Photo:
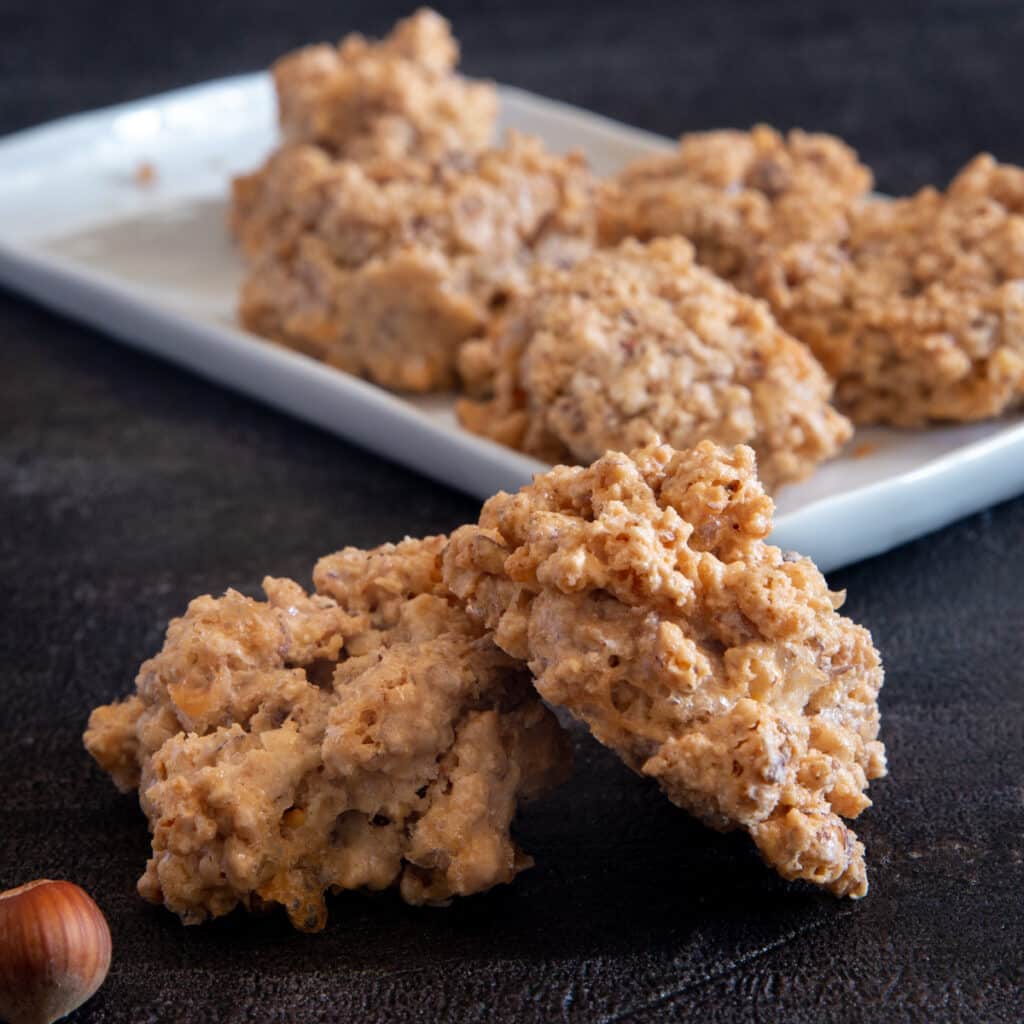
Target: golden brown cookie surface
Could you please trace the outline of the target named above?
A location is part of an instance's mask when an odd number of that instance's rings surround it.
[[[749,832],[765,859],[785,877],[807,879],[840,895],[861,896],[868,890],[863,846],[843,819],[855,817],[871,803],[864,794],[870,780],[885,774],[884,748],[877,738],[881,663],[867,631],[837,613],[843,595],[831,593],[813,563],[764,543],[772,522],[772,505],[756,479],[751,449],[723,450],[706,442],[687,452],[654,445],[629,454],[609,453],[587,468],[556,467],[514,495],[499,494],[484,505],[479,524],[455,531],[445,555],[445,580],[506,652],[527,662],[545,699],[572,712],[635,770],[656,779],[671,800],[718,829],[741,827]]]
[[[602,236],[609,244],[629,236],[644,239],[679,234],[695,245],[698,260],[716,273],[746,288],[751,260],[766,242],[830,238],[842,232],[847,208],[871,189],[872,177],[851,148],[834,136],[793,130],[785,136],[762,124],[749,131],[724,130],[684,134],[675,153],[644,158],[628,166],[602,193]]]
[[[445,538],[429,538],[364,552],[348,549],[321,561],[316,574],[327,594],[308,595],[293,581],[266,579],[266,602],[229,591],[223,598],[199,597],[170,625],[163,651],[142,666],[132,698],[94,710],[84,743],[122,790],[136,787],[153,834],[153,853],[138,888],[192,924],[239,906],[283,905],[296,928],[318,931],[325,923],[327,890],[397,886],[409,903],[440,903],[508,881],[531,863],[510,838],[509,828],[518,801],[538,795],[565,777],[569,758],[568,741],[530,686],[529,678],[443,595],[438,557]]]
[[[1024,403],[1024,169],[999,164],[985,155],[977,157],[955,178],[945,194],[929,187],[906,199],[865,201],[849,214],[847,231],[839,239],[767,248],[754,272],[754,285],[786,327],[808,344],[835,379],[837,403],[857,422],[917,427],[936,420],[969,421],[994,416]]]
[[[424,9],[397,23],[388,37],[374,42],[356,33],[346,36],[337,47],[324,44],[305,47],[278,60],[273,69],[282,133],[288,143],[313,143],[340,157],[357,160],[414,157],[436,159],[453,152],[480,150],[491,141],[497,110],[497,96],[492,83],[467,80],[454,72],[460,53],[447,21],[431,10]]]
[[[495,311],[524,288],[533,264],[570,264],[592,248],[597,227],[591,179],[581,158],[550,155],[536,139],[512,134],[504,147],[469,156],[461,154],[430,163],[416,160],[355,162],[335,159],[316,146],[283,146],[258,172],[235,180],[231,224],[250,265],[241,293],[239,317],[247,328],[389,388],[414,391],[439,390],[454,385],[456,349],[463,341],[482,330]]]
[[[548,461],[591,462],[608,450],[628,450],[658,438],[682,448],[708,438],[721,444],[748,443],[756,449],[762,479],[772,487],[807,476],[822,461],[834,455],[851,434],[850,423],[830,406],[832,383],[806,347],[783,332],[765,306],[694,263],[692,246],[674,237],[643,244],[629,240],[612,249],[598,250],[569,269],[553,268],[535,271],[531,289],[512,304],[486,337],[466,343],[460,354],[460,371],[470,390],[490,397],[459,403],[462,425]]]

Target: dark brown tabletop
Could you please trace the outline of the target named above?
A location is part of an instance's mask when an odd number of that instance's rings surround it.
[[[86,757],[79,738],[90,707],[129,690],[137,664],[160,646],[164,625],[196,594],[235,586],[252,592],[266,573],[307,580],[315,557],[334,548],[447,530],[475,516],[474,501],[3,293],[0,297],[0,889],[39,876],[73,878],[97,897],[112,925],[115,957],[108,982],[75,1021],[701,1021],[1021,1021],[1024,1005],[1024,499],[1010,502],[886,555],[831,575],[832,585],[849,590],[848,613],[871,628],[888,667],[881,705],[892,774],[870,789],[876,804],[856,824],[868,852],[872,891],[862,902],[842,902],[780,880],[761,864],[747,839],[704,831],[580,732],[573,781],[522,815],[518,833],[538,864],[512,885],[440,910],[405,908],[393,894],[334,897],[325,933],[297,935],[280,917],[230,919],[190,929],[135,895],[149,840],[134,798],[120,796]],[[1024,6],[1013,2],[809,4],[802,2],[592,3],[525,0],[445,5],[464,43],[465,67],[662,132],[763,121],[836,131],[855,144],[890,193],[945,180],[978,149],[1024,164]],[[407,8],[391,3],[181,3],[0,0],[0,131],[212,77],[262,67],[284,49],[356,28],[378,33]]]

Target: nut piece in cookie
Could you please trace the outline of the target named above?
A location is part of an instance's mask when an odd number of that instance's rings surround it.
[[[390,388],[417,392],[454,386],[456,350],[462,342],[480,332],[493,314],[524,288],[532,264],[569,265],[592,248],[597,230],[592,181],[581,157],[549,155],[538,140],[512,134],[505,147],[430,163],[408,160],[361,163],[333,159],[317,146],[287,146],[276,152],[259,171],[235,180],[230,223],[251,266],[240,298],[239,319],[248,329]]]
[[[858,161],[856,153],[836,137],[793,130],[785,136],[762,124],[749,132],[727,130],[685,134],[673,154],[643,158],[628,166],[602,193],[601,231],[605,244],[630,236],[642,239],[677,234],[685,236],[694,244],[699,262],[745,288],[751,259],[766,241],[830,238],[844,231],[846,210],[872,188],[872,173]]]
[[[455,531],[445,554],[445,580],[505,652],[528,663],[543,698],[570,711],[634,770],[655,779],[671,800],[716,829],[745,828],[768,863],[787,879],[807,879],[839,895],[859,897],[868,891],[863,847],[845,821],[868,807],[867,782],[886,773],[876,700],[884,675],[869,632],[837,613],[844,595],[831,592],[811,561],[786,555],[766,542],[774,508],[756,478],[753,452],[743,445],[727,452],[706,441],[690,451],[655,444],[629,454],[608,453],[588,468],[556,467],[513,495],[500,493],[484,505],[479,524]]]
[[[437,537],[364,552],[349,549],[320,561],[316,579],[328,593],[309,596],[291,580],[265,580],[266,601],[253,600],[231,590],[223,598],[199,597],[170,625],[163,650],[140,668],[135,696],[94,711],[84,738],[89,752],[123,790],[136,787],[153,835],[153,854],[138,885],[143,897],[174,910],[187,924],[226,914],[234,908],[281,904],[297,929],[317,931],[326,923],[326,891],[397,886],[406,902],[438,904],[509,881],[532,861],[516,847],[508,832],[518,801],[538,796],[566,776],[570,757],[567,738],[531,688],[529,677],[449,600],[440,579],[440,553],[446,538]]]
[[[1000,164],[982,154],[961,171],[944,194],[929,187],[906,199],[865,201],[849,214],[847,231],[839,238],[768,246],[760,256],[752,282],[785,327],[808,344],[836,380],[836,403],[858,424],[884,423],[907,427],[923,426],[932,421],[972,421],[997,415],[1024,404],[1024,169]]]
[[[347,35],[336,48],[327,44],[305,47],[278,60],[273,69],[282,133],[287,142],[316,144],[340,157],[353,159],[421,157],[435,159],[452,152],[478,150],[490,144],[497,112],[497,95],[492,83],[467,80],[454,72],[460,52],[447,21],[431,10],[423,9],[396,24],[390,35],[375,43],[358,34]]]
[[[491,396],[458,403],[459,419],[465,427],[549,461],[590,462],[608,450],[628,450],[658,438],[682,448],[707,438],[723,444],[749,443],[756,450],[762,478],[771,488],[807,476],[820,462],[834,455],[851,434],[851,424],[830,406],[832,383],[808,349],[778,327],[766,306],[694,263],[692,246],[673,237],[642,244],[630,239],[611,250],[598,250],[570,269],[538,269],[530,292],[512,304],[486,337],[467,342],[460,355],[460,369],[471,390]]]

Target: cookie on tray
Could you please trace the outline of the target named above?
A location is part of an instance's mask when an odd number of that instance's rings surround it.
[[[850,423],[830,405],[832,383],[807,348],[780,329],[764,304],[744,294],[695,263],[691,245],[681,238],[664,238],[644,244],[629,239],[614,249],[597,250],[570,269],[551,268],[536,272],[531,290],[510,306],[485,337],[468,342],[460,354],[460,371],[474,397],[458,403],[459,419],[465,427],[548,461],[591,462],[609,449],[629,450],[657,437],[680,448],[708,439],[724,444],[748,443],[756,450],[762,480],[772,488],[809,475],[820,462],[834,455],[851,435]]]
[[[282,134],[286,142],[316,144],[338,157],[353,159],[420,157],[434,159],[456,151],[476,151],[491,143],[497,111],[497,95],[492,83],[468,80],[454,72],[460,53],[447,21],[431,10],[423,9],[396,24],[390,35],[375,43],[358,34],[347,35],[337,47],[325,44],[306,47],[279,59],[273,68]]]
[[[690,451],[655,444],[628,454],[608,453],[587,468],[558,466],[515,494],[498,494],[484,505],[478,525],[457,529],[444,556],[445,580],[504,651],[527,664],[544,699],[571,712],[634,770],[657,781],[669,799],[716,829],[744,828],[766,861],[787,879],[805,879],[840,895],[860,897],[868,890],[863,846],[845,820],[868,808],[867,782],[886,774],[877,702],[884,672],[868,631],[838,613],[844,594],[831,592],[813,562],[766,544],[774,509],[756,477],[753,451],[744,446],[725,451],[706,441]]]
[[[193,924],[235,909],[281,904],[296,928],[314,932],[325,925],[327,890],[396,887],[411,904],[438,904],[509,881],[532,861],[511,840],[509,829],[518,802],[538,795],[565,778],[570,756],[567,738],[531,687],[529,676],[453,603],[440,581],[440,554],[446,538],[437,537],[364,552],[348,549],[319,562],[315,578],[323,592],[309,596],[292,580],[266,579],[266,600],[253,600],[231,590],[220,599],[199,597],[170,625],[163,650],[140,668],[135,696],[92,712],[85,747],[123,790],[136,788],[152,832],[153,854],[139,883],[140,894]]]
[[[872,176],[850,147],[834,136],[792,130],[785,136],[762,124],[748,132],[728,130],[684,134],[675,153],[642,158],[631,164],[602,191],[602,239],[609,244],[630,236],[644,240],[678,233],[693,242],[700,263],[745,288],[752,257],[765,242],[775,240],[831,238],[844,231],[846,210],[871,190]]]
[[[242,288],[239,316],[248,329],[390,388],[417,392],[453,387],[458,345],[482,330],[491,316],[524,287],[532,264],[569,265],[593,247],[597,230],[592,181],[582,157],[552,155],[534,138],[512,134],[504,147],[429,163],[415,160],[358,162],[335,159],[313,146],[284,147],[254,174],[235,180],[230,223],[251,266]]]
[[[847,232],[837,240],[793,243],[769,248],[761,255],[754,276],[754,288],[769,301],[781,323],[810,346],[836,381],[836,402],[856,423],[919,427],[934,421],[970,421],[991,417],[1024,404],[1024,171],[981,154],[959,173],[945,193],[927,187],[909,199],[865,201],[849,216]]]

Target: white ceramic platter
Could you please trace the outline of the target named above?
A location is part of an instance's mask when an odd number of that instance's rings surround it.
[[[333,432],[483,499],[500,489],[515,489],[542,467],[538,462],[457,428],[451,395],[409,400],[261,340],[237,327],[233,309],[241,268],[223,227],[228,177],[258,164],[276,142],[274,102],[268,76],[257,74],[218,81],[63,120],[0,140],[0,281],[50,307],[106,331],[113,336]],[[811,480],[781,490],[775,542],[810,555],[825,570],[873,555],[1024,490],[1024,416],[981,424],[913,432],[877,429],[859,432],[845,455],[821,468]],[[667,140],[519,90],[501,88],[502,124],[540,135],[552,149],[582,148],[599,174],[611,173],[633,157],[672,146]],[[138,172],[150,164],[155,180],[145,183]]]

